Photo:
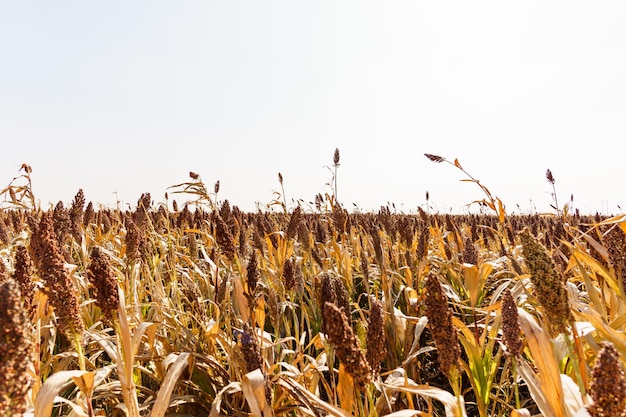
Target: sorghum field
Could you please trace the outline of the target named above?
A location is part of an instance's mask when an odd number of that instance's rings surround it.
[[[503,204],[478,182],[487,214],[447,215],[420,210],[417,215],[399,214],[386,206],[373,213],[349,213],[331,195],[318,196],[314,207],[293,207],[277,203],[271,210],[248,213],[218,198],[219,185],[208,189],[197,174],[169,191],[194,197],[194,203],[154,205],[146,192],[132,210],[105,209],[86,202],[80,189],[72,202],[43,209],[36,206],[27,164],[3,192],[4,204],[0,214],[0,415],[71,416],[394,416],[620,416],[624,411],[626,384],[623,371],[626,348],[626,220],[622,217],[585,216],[557,208],[551,215],[506,215]],[[434,162],[461,165],[434,155],[427,155]],[[548,183],[555,184],[548,170]]]

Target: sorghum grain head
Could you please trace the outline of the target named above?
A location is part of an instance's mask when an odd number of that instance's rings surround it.
[[[35,306],[34,302],[35,292],[35,285],[32,279],[32,266],[30,257],[27,248],[23,246],[18,246],[15,255],[15,265],[13,277],[19,285],[24,302],[24,306],[29,314],[33,312]]]
[[[469,237],[465,239],[464,245],[464,249],[462,254],[463,262],[469,264],[476,265],[478,262],[478,253],[475,246],[471,239]]]
[[[258,265],[256,253],[253,249],[250,254],[248,260],[246,271],[247,271],[246,277],[248,290],[249,294],[254,294],[257,286],[260,275],[258,269]]]
[[[77,242],[80,242],[82,238],[81,235],[81,230],[83,223],[83,209],[85,204],[85,200],[83,190],[79,189],[73,201],[69,214],[71,226],[70,227],[70,231],[72,235]]]
[[[293,260],[289,258],[285,260],[283,268],[283,272],[282,276],[284,285],[286,290],[290,291],[294,289],[295,285],[295,270]]]
[[[612,344],[608,342],[602,342],[600,351],[593,370],[590,391],[590,395],[594,402],[586,408],[592,417],[605,417],[622,416],[626,415],[625,411],[626,397],[626,381],[619,356],[618,352]]]
[[[105,318],[111,322],[115,319],[119,305],[119,296],[117,279],[110,265],[108,257],[97,247],[93,247],[90,254],[90,263],[87,269],[86,275],[88,279],[94,287],[95,291],[96,303],[103,313]]]
[[[215,233],[216,240],[222,251],[230,260],[234,260],[236,253],[236,249],[234,243],[233,237],[227,225],[221,215],[216,213],[215,220],[215,224],[216,228]]]
[[[27,395],[33,382],[30,369],[33,359],[33,343],[29,336],[32,327],[26,315],[26,311],[22,306],[18,283],[9,277],[0,287],[0,416],[22,416],[27,410]]]
[[[604,245],[607,250],[610,263],[614,270],[617,279],[620,283],[625,293],[626,293],[626,235],[619,225],[615,225],[606,232],[602,239]]]
[[[544,316],[549,324],[552,332],[558,334],[567,332],[573,321],[573,317],[571,312],[566,288],[562,277],[558,274],[553,260],[548,253],[545,247],[541,245],[526,227],[519,235],[522,243],[524,260],[530,271],[532,283],[537,297],[544,310]]]
[[[344,311],[332,303],[326,302],[323,308],[323,320],[328,323],[328,339],[335,347],[336,355],[340,361],[345,367],[347,373],[353,377],[357,388],[363,389],[370,380],[371,369],[348,320]]]
[[[502,339],[508,356],[516,356],[520,354],[523,348],[523,344],[520,335],[519,318],[517,309],[517,305],[511,294],[510,290],[507,289],[503,294],[501,310],[502,320]]]
[[[385,359],[387,351],[386,346],[386,341],[384,327],[384,322],[383,307],[381,302],[370,296],[370,310],[368,319],[367,334],[367,346],[366,359],[374,374],[378,374],[379,373],[382,361]]]
[[[84,323],[82,319],[76,288],[68,272],[65,268],[65,262],[59,248],[53,228],[53,221],[50,213],[43,213],[38,228],[42,257],[38,263],[39,274],[44,282],[44,291],[57,314],[59,330],[71,339],[80,337],[84,329]]]
[[[443,374],[450,378],[453,367],[457,367],[461,352],[457,330],[452,323],[452,315],[448,308],[448,301],[441,287],[439,280],[436,275],[431,273],[427,278],[425,284],[426,295],[425,302],[426,306],[425,311],[428,318],[428,325],[436,345],[438,357],[438,363]]]

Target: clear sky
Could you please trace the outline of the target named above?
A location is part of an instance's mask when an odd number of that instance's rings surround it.
[[[432,208],[444,212],[464,212],[464,205],[483,196],[477,186],[459,181],[465,177],[451,165],[431,163],[423,154],[436,154],[459,162],[506,204],[507,212],[551,212],[552,190],[545,177],[547,168],[554,174],[559,206],[571,200],[584,213],[620,213],[626,206],[624,139],[626,135],[626,3],[622,1],[310,1],[0,1],[0,187],[8,185],[23,163],[31,164],[35,195],[44,205],[62,200],[68,205],[80,187],[88,200],[109,206],[118,201],[134,206],[142,193],[150,192],[156,203],[162,202],[169,186],[189,180],[188,171],[197,172],[210,187],[220,179],[220,197],[247,211],[271,201],[280,187],[277,176],[282,173],[287,200],[312,201],[317,193],[327,193],[334,148],[341,150],[337,196],[347,209],[376,210],[389,202],[406,213],[425,206],[428,191]]]

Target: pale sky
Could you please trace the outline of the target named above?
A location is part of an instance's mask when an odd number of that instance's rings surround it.
[[[464,175],[449,164],[435,164],[422,155],[429,152],[459,162],[503,201],[509,213],[553,212],[551,188],[544,176],[548,168],[554,174],[559,205],[567,203],[573,193],[573,206],[585,213],[621,213],[626,204],[624,141],[626,134],[626,3],[622,1],[307,1],[0,1],[0,188],[7,185],[25,162],[33,167],[34,193],[44,206],[61,200],[69,204],[80,187],[88,200],[111,207],[118,200],[134,207],[142,192],[150,192],[156,204],[163,201],[169,186],[189,180],[188,171],[198,172],[211,190],[218,179],[221,183],[219,198],[248,211],[270,202],[280,188],[277,176],[282,173],[287,200],[313,201],[316,194],[327,192],[334,149],[339,148],[338,198],[347,209],[376,210],[390,202],[406,213],[425,206],[428,191],[432,210],[466,212],[465,204],[484,197],[476,185],[460,182]]]

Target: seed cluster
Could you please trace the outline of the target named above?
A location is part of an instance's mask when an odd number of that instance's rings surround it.
[[[626,415],[625,404],[626,406],[626,380],[619,356],[615,347],[610,342],[602,342],[596,363],[593,369],[590,393],[593,403],[589,406],[587,410],[592,417],[618,417]]]
[[[28,319],[26,311],[22,306],[19,286],[12,278],[8,278],[0,286],[0,416],[18,416],[26,412],[27,406],[26,396],[33,383],[30,369],[33,359],[33,343],[29,336],[32,326]]]
[[[90,257],[90,263],[86,271],[86,276],[93,286],[96,299],[96,303],[103,313],[106,319],[112,322],[115,319],[119,305],[119,295],[117,278],[110,265],[109,259],[98,247],[94,247],[91,252]]]
[[[570,309],[567,292],[562,277],[557,272],[554,262],[543,245],[542,246],[526,227],[519,235],[522,243],[524,259],[530,271],[532,283],[537,297],[544,310],[544,316],[554,333],[567,333],[573,322],[573,317]]]
[[[452,368],[457,367],[461,352],[457,330],[452,323],[452,315],[448,307],[448,301],[442,289],[438,277],[432,273],[426,279],[425,287],[426,293],[425,303],[429,329],[434,339],[437,350],[438,358],[438,362],[442,373],[450,378]]]
[[[43,213],[35,234],[31,237],[32,244],[36,249],[34,254],[37,259],[35,263],[38,267],[39,273],[45,284],[43,290],[47,296],[58,317],[58,329],[69,338],[79,337],[84,330],[84,323],[80,311],[76,288],[65,266],[65,262],[60,250],[53,226],[52,216],[48,213]]]
[[[518,312],[516,303],[512,296],[511,292],[507,289],[503,294],[502,301],[502,334],[503,332],[502,340],[506,348],[506,354],[509,356],[516,356],[520,354],[523,348],[523,343],[520,334],[520,329]]]
[[[325,302],[323,312],[324,320],[327,324],[327,332],[328,340],[335,346],[336,354],[340,361],[344,364],[347,373],[353,377],[356,385],[359,389],[363,389],[370,380],[371,370],[365,355],[362,350],[343,309],[338,307],[334,303]]]

